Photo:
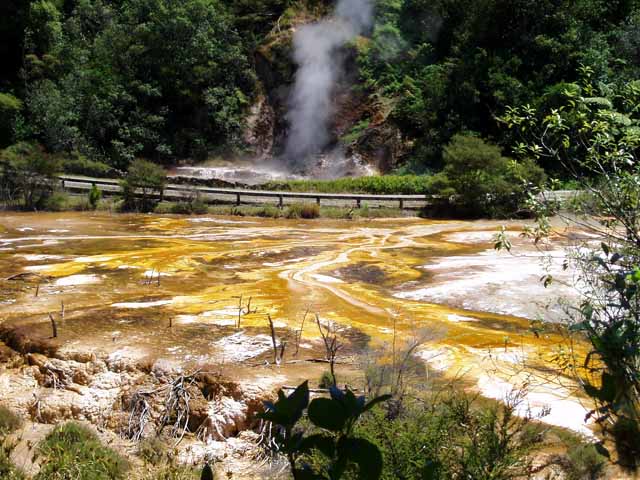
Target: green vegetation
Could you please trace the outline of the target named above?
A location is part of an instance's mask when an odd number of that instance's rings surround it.
[[[580,64],[593,69],[595,79],[607,86],[640,77],[640,59],[638,55],[640,11],[637,2],[606,2],[598,0],[555,1],[505,0],[381,0],[377,2],[376,23],[370,41],[357,43],[361,83],[388,116],[413,143],[406,160],[415,169],[440,168],[444,147],[455,134],[472,131],[503,146],[511,146],[516,140],[493,119],[511,105],[553,106],[565,83],[578,80]],[[553,160],[542,158],[541,166],[553,173],[566,174]]]
[[[326,193],[358,193],[381,194],[431,194],[430,176],[424,175],[385,175],[383,176],[357,177],[353,178],[349,177],[332,180],[300,180],[272,181],[260,186],[266,190],[273,190]]]
[[[281,389],[278,394],[278,401],[274,403],[265,402],[266,410],[260,417],[280,427],[281,431],[274,438],[280,452],[286,456],[289,462],[294,480],[308,478],[337,480],[343,477],[348,470],[357,471],[357,478],[364,480],[376,480],[380,478],[383,460],[379,449],[366,439],[354,435],[354,428],[362,415],[373,408],[376,404],[386,401],[390,396],[379,396],[366,403],[365,397],[356,397],[350,390],[342,391],[335,387],[331,388],[331,398],[316,398],[309,402],[308,382],[304,382],[287,397]],[[295,428],[306,410],[309,421],[320,431],[309,435]],[[305,461],[305,456],[315,452],[321,454],[326,458],[324,464],[314,470],[310,464]]]
[[[211,0],[5,0],[1,8],[0,41],[4,69],[0,73],[0,148],[11,147],[4,157],[13,156],[12,169],[39,171],[28,145],[40,153],[48,170],[120,178],[139,157],[165,166],[183,159],[203,159],[210,155],[230,157],[248,150],[242,132],[255,99],[267,97],[279,116],[285,107],[279,88],[291,82],[295,69],[290,50],[291,28],[329,12],[327,2],[279,0],[244,0],[236,3]],[[375,25],[367,38],[360,38],[347,47],[350,67],[355,70],[354,113],[338,142],[357,149],[363,141],[369,153],[380,149],[373,131],[392,131],[397,152],[388,167],[410,175],[391,175],[376,179],[270,183],[266,188],[329,192],[436,194],[457,197],[454,209],[458,215],[508,216],[522,213],[522,184],[535,184],[543,177],[534,164],[564,181],[571,181],[569,172],[549,154],[518,158],[516,163],[502,154],[520,144],[519,135],[496,120],[511,105],[530,105],[533,110],[549,110],[562,105],[564,90],[575,87],[584,67],[590,70],[594,84],[610,92],[640,77],[640,8],[636,2],[488,0],[376,0]],[[2,202],[28,209],[43,208],[47,188],[41,184],[35,197],[15,198],[2,185]],[[275,118],[276,144],[282,140],[285,122]],[[123,207],[149,210],[153,205],[129,201]],[[192,205],[181,205],[177,211],[192,211]],[[15,155],[31,159],[21,163]],[[458,153],[466,147],[463,161]],[[204,211],[196,202],[194,211]]]
[[[0,404],[0,437],[8,434],[16,430],[21,427],[23,422],[21,417],[16,414],[5,406]]]
[[[348,390],[343,391],[335,387],[330,387],[330,398],[318,397],[310,402],[306,381],[287,397],[281,390],[275,403],[266,403],[267,411],[261,416],[282,428],[274,438],[279,453],[286,456],[292,468],[293,478],[338,479],[383,479],[448,480],[454,478],[505,480],[530,477],[536,469],[536,454],[549,447],[562,453],[553,454],[546,459],[547,465],[553,465],[569,479],[597,479],[602,477],[606,460],[594,445],[573,434],[546,426],[530,415],[519,417],[515,414],[524,401],[524,392],[513,392],[503,405],[470,397],[451,387],[429,394],[421,393],[419,400],[410,402],[397,396],[378,396],[368,403]],[[405,403],[404,408],[397,409],[397,400]],[[306,409],[307,419],[301,417]]]
[[[42,208],[54,189],[53,176],[58,171],[58,165],[55,159],[42,150],[42,148],[32,144],[24,143],[19,143],[0,152],[0,198],[11,205],[20,205],[29,210]]]
[[[294,204],[288,207],[285,213],[285,217],[290,219],[295,218],[312,219],[320,217],[320,208],[318,204],[312,203],[303,203],[301,204]]]
[[[162,201],[162,196],[166,182],[166,173],[163,168],[149,161],[140,159],[136,159],[132,163],[125,177],[121,182],[122,196],[124,202],[122,208],[125,210],[142,211],[143,212],[152,211],[158,201]],[[159,200],[154,199],[157,195],[161,196]]]
[[[640,279],[640,166],[638,155],[640,148],[640,83],[636,81],[622,83],[615,87],[599,83],[593,69],[584,67],[582,82],[566,86],[553,109],[536,109],[529,106],[510,108],[502,120],[525,140],[514,150],[519,155],[536,158],[546,156],[564,167],[586,193],[576,201],[578,217],[570,219],[570,224],[586,230],[594,237],[570,253],[568,261],[578,269],[582,285],[580,307],[567,312],[567,319],[572,325],[573,332],[589,342],[592,350],[577,371],[569,361],[560,366],[565,370],[580,377],[580,383],[597,406],[589,415],[599,423],[606,435],[615,441],[618,461],[629,468],[636,469],[640,466]],[[551,233],[548,206],[532,197],[532,206],[538,217],[537,227],[528,233],[537,241]]]
[[[119,479],[126,478],[129,465],[127,461],[113,450],[102,445],[96,435],[86,427],[76,423],[70,422],[55,428],[42,442],[38,448],[43,460],[42,468],[34,480],[76,479],[81,480]]]
[[[15,431],[21,427],[23,423],[23,419],[4,405],[0,405],[0,478],[8,480],[23,480],[27,477],[11,462],[10,456],[11,450],[11,446],[6,444],[5,440],[7,435]]]

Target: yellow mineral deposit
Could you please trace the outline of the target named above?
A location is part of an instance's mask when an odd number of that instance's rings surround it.
[[[569,375],[549,375],[567,342],[557,333],[533,334],[529,323],[541,313],[535,309],[552,302],[555,293],[571,296],[573,278],[560,270],[562,244],[552,245],[555,273],[570,285],[563,290],[545,289],[539,284],[544,254],[516,235],[522,224],[510,223],[515,254],[493,251],[492,237],[499,224],[494,222],[433,221],[414,219],[355,221],[307,221],[197,217],[53,213],[49,214],[4,214],[0,222],[0,275],[4,278],[30,272],[42,280],[38,297],[33,296],[34,280],[2,281],[0,320],[6,326],[27,325],[31,335],[49,336],[48,313],[57,312],[62,301],[66,307],[65,319],[59,326],[58,340],[62,350],[165,360],[186,366],[203,362],[248,363],[267,357],[272,346],[266,314],[270,314],[280,335],[291,337],[300,326],[305,310],[344,327],[362,339],[359,349],[392,344],[395,329],[396,342],[419,336],[425,341],[417,352],[431,370],[446,378],[459,378],[487,397],[502,399],[513,388],[528,385],[528,406],[535,410],[551,407],[548,422],[589,433],[583,422],[585,410]],[[315,321],[308,317],[301,336],[300,357],[318,348],[319,334]],[[288,373],[286,365],[273,376]],[[295,375],[305,375],[298,365]],[[573,346],[579,356],[582,346]]]

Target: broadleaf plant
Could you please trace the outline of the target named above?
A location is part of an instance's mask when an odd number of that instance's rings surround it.
[[[309,402],[309,393],[308,382],[304,381],[288,396],[280,389],[276,403],[265,402],[266,411],[258,416],[264,420],[269,421],[279,427],[275,439],[278,451],[285,455],[289,462],[294,480],[337,480],[343,477],[346,471],[355,467],[358,471],[357,478],[364,480],[377,480],[381,477],[383,462],[382,456],[377,446],[365,439],[354,436],[353,430],[360,417],[374,406],[389,399],[391,395],[382,395],[367,402],[365,396],[357,396],[347,387],[344,391],[334,386],[329,390],[330,398],[316,398]],[[305,409],[309,420],[319,430],[308,434],[299,424]],[[321,467],[313,467],[306,460],[308,456],[317,452],[326,460]]]

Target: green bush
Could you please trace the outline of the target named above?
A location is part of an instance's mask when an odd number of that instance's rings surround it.
[[[284,215],[286,218],[291,219],[301,218],[306,219],[314,219],[320,217],[320,207],[316,204],[304,203],[306,204],[300,204],[296,203],[288,207]]]
[[[20,205],[29,210],[40,209],[54,190],[55,180],[54,176],[59,171],[59,164],[57,160],[46,153],[40,145],[22,142],[0,151],[0,200],[16,205]]]
[[[21,417],[6,407],[7,406],[0,405],[0,437],[16,430],[22,426],[23,421]]]
[[[599,453],[595,445],[581,441],[580,439],[576,439],[567,443],[567,455],[562,463],[566,476],[567,480],[595,480],[604,476],[607,459],[603,455]]]
[[[92,184],[92,187],[88,194],[88,203],[92,210],[95,210],[102,196],[101,192],[95,184]]]
[[[149,161],[141,159],[136,159],[130,164],[129,169],[125,177],[121,183],[123,203],[123,209],[143,212],[152,211],[159,201],[162,201],[163,194],[166,183],[166,172],[162,167]]]
[[[67,210],[69,206],[69,195],[64,192],[58,191],[54,191],[45,201],[43,207],[44,210],[55,212],[59,212]]]
[[[1,444],[0,446],[0,479],[5,480],[26,480],[26,477],[22,471],[13,465],[10,458],[9,453]]]
[[[321,376],[318,383],[319,388],[329,388],[334,385],[335,385],[335,381],[333,376],[330,371],[324,371]]]
[[[315,398],[309,403],[308,382],[304,382],[287,396],[281,389],[278,393],[278,399],[275,403],[265,402],[266,411],[258,416],[278,426],[273,441],[280,453],[286,455],[294,479],[328,479],[337,480],[344,477],[348,471],[356,471],[359,479],[378,480],[383,468],[383,460],[379,449],[371,442],[354,434],[354,429],[360,419],[376,405],[389,399],[388,395],[380,396],[367,402],[364,396],[356,397],[348,388],[343,391],[335,387],[330,389],[330,398]],[[300,422],[305,411],[314,430],[302,427]],[[316,454],[324,460],[313,466],[306,461],[307,457]]]
[[[438,190],[441,196],[453,197],[457,214],[466,216],[510,217],[525,213],[525,203],[528,191],[533,187],[540,186],[545,180],[544,171],[531,160],[526,159],[519,162],[503,156],[499,147],[488,143],[476,136],[459,134],[454,136],[449,144],[445,147],[443,155],[444,165],[443,171],[431,179],[431,189]]]
[[[74,422],[70,422],[57,427],[45,437],[39,446],[39,452],[43,462],[40,471],[34,480],[106,480],[127,478],[126,474],[129,468],[128,462],[113,450],[102,445],[96,435],[86,427]]]
[[[207,203],[202,200],[199,196],[197,196],[191,199],[170,204],[168,213],[179,214],[203,214],[208,213],[209,209]]]
[[[61,160],[63,171],[70,174],[84,175],[94,177],[100,177],[104,178],[117,176],[117,171],[112,167],[99,161],[90,159],[76,152]]]
[[[267,182],[259,187],[265,190],[329,193],[358,193],[381,194],[427,194],[432,193],[429,182],[429,175],[384,175],[382,176],[354,177],[348,177],[331,180],[298,180],[276,181]]]
[[[382,451],[384,462],[382,478],[390,480],[398,478],[416,479],[447,480],[452,478],[506,480],[520,477],[525,478],[531,464],[530,454],[540,447],[541,437],[544,427],[514,415],[514,405],[477,406],[464,394],[441,392],[440,396],[422,404],[415,404],[403,410],[401,416],[389,421],[386,411],[379,409],[363,419],[356,428],[356,434],[368,439]]]

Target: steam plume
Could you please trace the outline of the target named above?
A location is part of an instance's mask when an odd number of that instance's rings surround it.
[[[294,59],[298,66],[293,89],[289,99],[289,111],[287,119],[290,127],[285,149],[285,158],[290,164],[299,165],[308,157],[321,151],[329,141],[328,123],[331,113],[331,95],[342,68],[341,59],[336,50],[371,26],[373,15],[371,0],[340,0],[335,9],[333,16],[316,23],[305,25],[296,31],[293,38],[294,50]]]

